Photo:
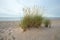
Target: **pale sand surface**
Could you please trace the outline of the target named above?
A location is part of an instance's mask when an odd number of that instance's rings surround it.
[[[60,20],[57,21],[56,19],[55,21],[51,21],[52,25],[51,24],[51,28],[47,28],[43,27],[38,29],[34,28],[32,28],[28,30],[25,32],[23,32],[21,28],[19,26],[19,21],[1,21],[0,24],[0,40],[60,40]]]

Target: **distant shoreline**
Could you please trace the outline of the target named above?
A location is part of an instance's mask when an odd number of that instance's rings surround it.
[[[24,17],[0,17],[0,21],[19,21]],[[47,17],[48,19],[53,20],[60,20],[60,17]]]

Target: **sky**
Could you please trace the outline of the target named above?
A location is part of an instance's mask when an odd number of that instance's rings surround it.
[[[33,7],[34,5],[38,5],[42,7],[40,8],[44,8],[44,14],[42,15],[49,17],[60,17],[60,0],[0,0],[0,17],[22,17],[23,15],[23,11],[21,10],[25,7]]]

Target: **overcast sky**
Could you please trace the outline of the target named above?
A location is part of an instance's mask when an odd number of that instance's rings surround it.
[[[43,8],[45,8],[45,12],[44,15],[48,17],[60,17],[60,0],[0,0],[0,17],[19,17],[23,16],[22,12],[22,8],[27,6],[30,7],[35,6],[33,5],[38,5],[42,7]]]

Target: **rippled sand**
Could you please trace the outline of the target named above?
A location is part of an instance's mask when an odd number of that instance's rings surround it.
[[[47,28],[43,27],[38,29],[34,28],[32,28],[24,32],[22,30],[19,26],[19,21],[1,21],[0,24],[0,40],[60,40],[60,20],[56,21],[58,20],[53,21],[55,20],[51,21],[52,25],[51,23],[51,28]]]

